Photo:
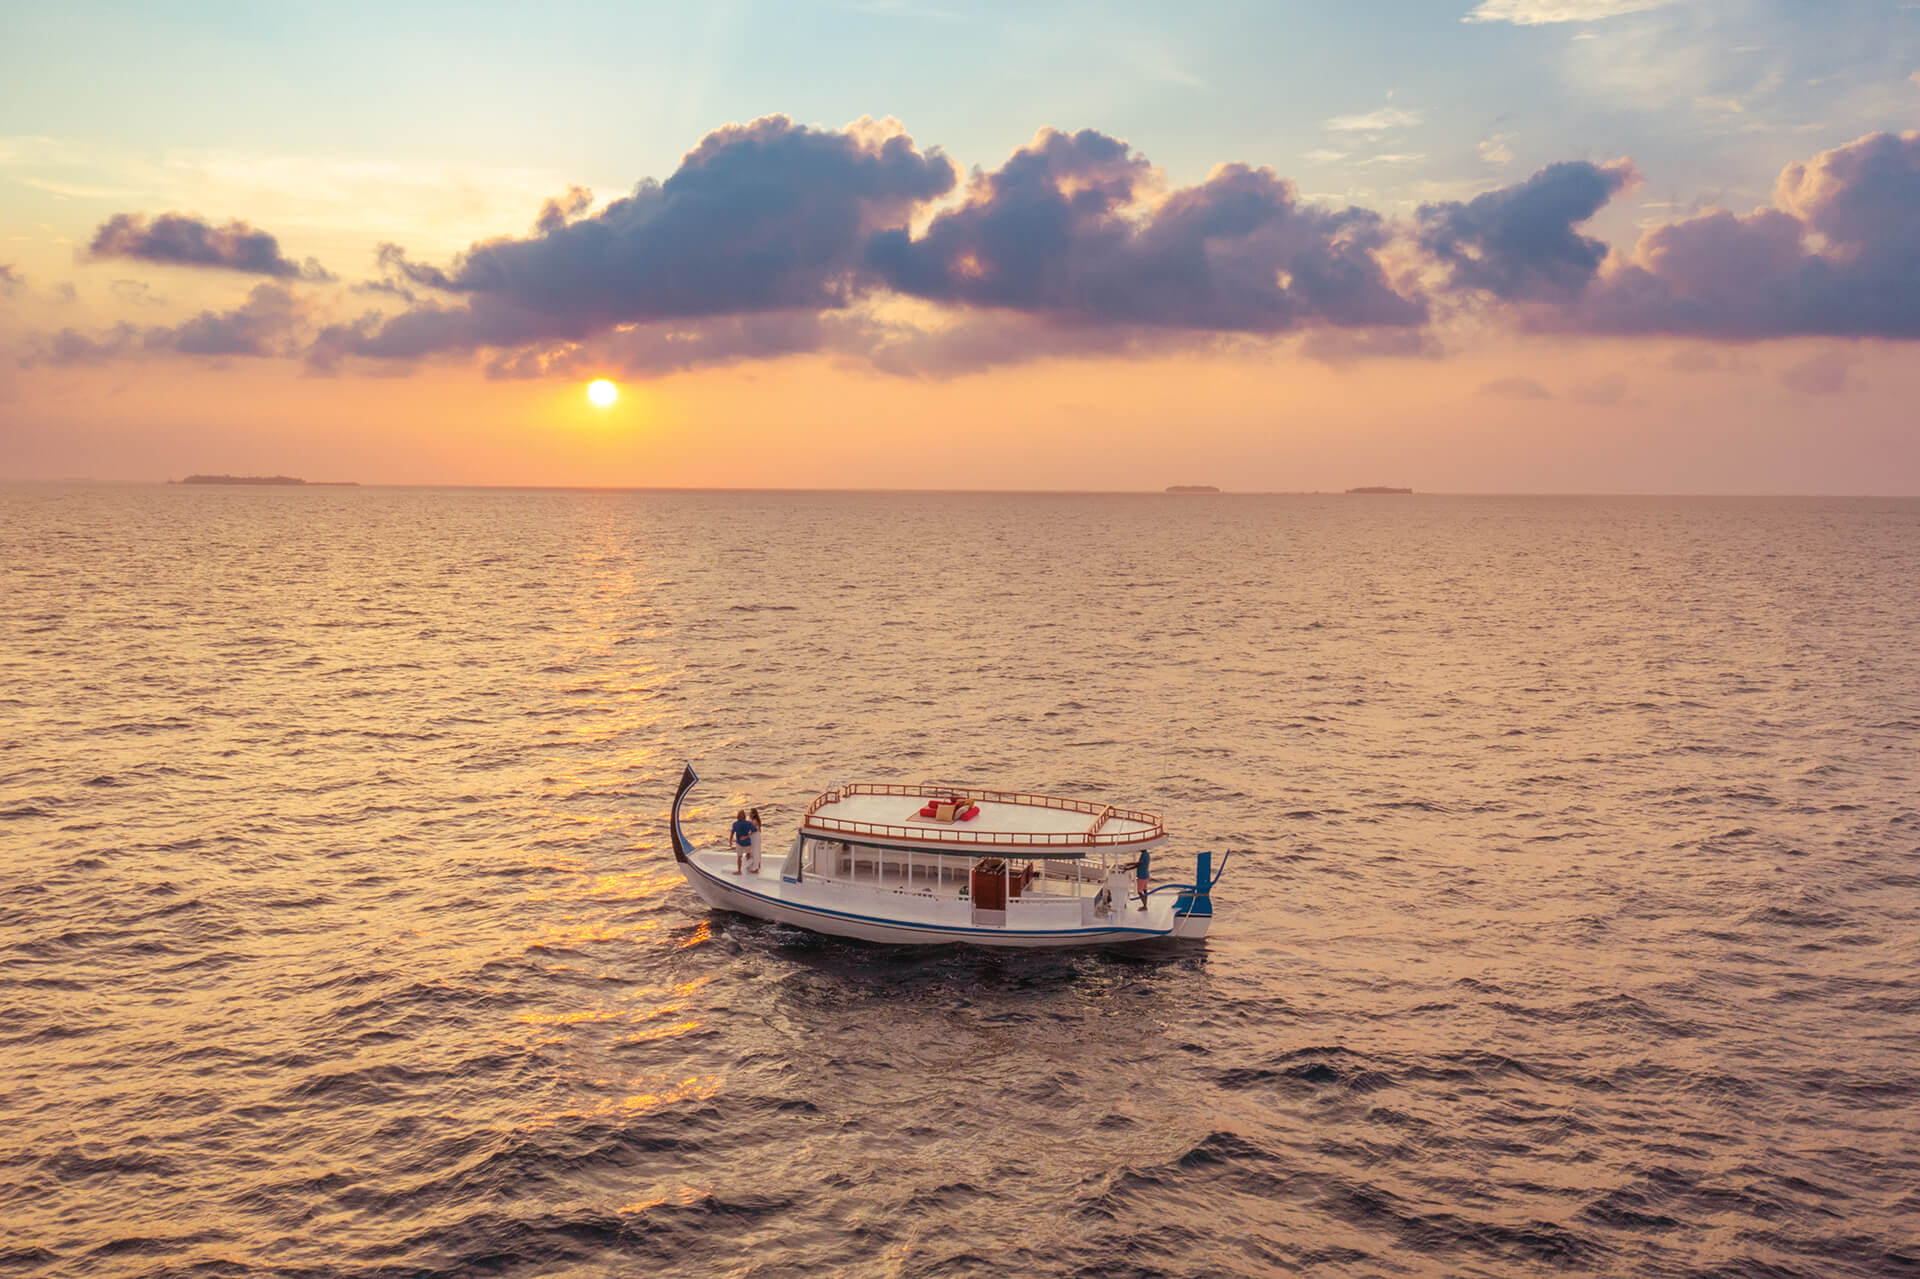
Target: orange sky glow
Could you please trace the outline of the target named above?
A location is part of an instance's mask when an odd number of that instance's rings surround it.
[[[281,365],[239,365],[215,371],[176,365],[49,371],[12,399],[14,458],[49,458],[30,478],[157,479],[201,471],[280,473],[367,483],[639,487],[1153,489],[1176,483],[1212,483],[1235,490],[1314,491],[1385,482],[1447,492],[1800,492],[1781,478],[1851,467],[1869,493],[1875,473],[1915,474],[1920,447],[1902,410],[1920,396],[1920,369],[1896,347],[1858,352],[1846,367],[1859,388],[1844,396],[1785,393],[1778,378],[1822,354],[1817,341],[1719,350],[1672,342],[1569,343],[1539,338],[1440,361],[1372,361],[1335,367],[1282,352],[1041,363],[937,382],[854,371],[816,355],[620,384],[620,400],[604,410],[586,401],[583,380],[496,381],[461,366],[396,378],[315,378]],[[1517,369],[1532,370],[1546,399],[1505,388]]]

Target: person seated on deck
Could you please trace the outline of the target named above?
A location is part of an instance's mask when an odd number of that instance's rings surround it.
[[[742,872],[744,858],[751,847],[755,829],[753,823],[749,820],[745,808],[738,811],[730,830],[730,841],[736,850],[736,875]]]

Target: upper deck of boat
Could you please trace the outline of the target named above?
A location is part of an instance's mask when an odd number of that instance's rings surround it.
[[[801,822],[805,835],[900,847],[928,848],[970,854],[998,851],[1025,857],[1082,857],[1091,853],[1137,851],[1166,838],[1159,816],[1092,801],[961,787],[864,783],[841,786],[822,794],[809,807]],[[928,800],[959,797],[973,801],[980,811],[972,820],[945,822],[919,814]]]

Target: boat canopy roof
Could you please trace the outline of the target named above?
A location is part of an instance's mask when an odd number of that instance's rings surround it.
[[[801,831],[805,836],[974,856],[1001,853],[1023,857],[1075,859],[1098,853],[1136,852],[1162,842],[1166,837],[1160,816],[1098,802],[1027,793],[930,785],[853,783],[827,790],[810,804],[802,818]],[[947,821],[923,812],[928,802],[967,800],[974,816]]]

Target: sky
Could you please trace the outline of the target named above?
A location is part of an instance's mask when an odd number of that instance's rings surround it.
[[[0,41],[0,478],[153,481],[204,471],[418,484],[1154,490],[1175,483],[1283,492],[1387,484],[1444,492],[1920,494],[1920,3],[1892,0],[1471,0],[1169,5],[927,2],[641,4],[101,4],[13,8]],[[598,377],[621,388],[608,408],[584,394]]]

